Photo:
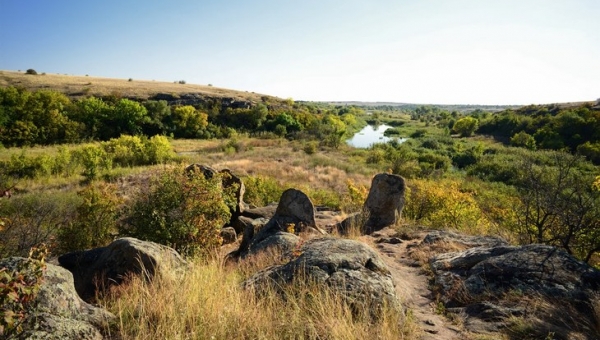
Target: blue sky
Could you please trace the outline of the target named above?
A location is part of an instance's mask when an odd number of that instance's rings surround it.
[[[179,80],[302,100],[335,101],[382,101],[451,104],[526,104],[594,100],[600,97],[600,1],[594,0],[411,0],[385,0],[357,1],[309,0],[135,1],[0,0],[0,69],[9,70],[35,69],[39,72],[169,81]]]

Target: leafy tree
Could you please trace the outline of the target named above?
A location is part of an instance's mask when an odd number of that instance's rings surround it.
[[[182,106],[176,107],[173,111],[173,121],[175,133],[175,136],[186,138],[195,138],[199,136],[202,130],[206,128],[208,124],[208,115],[195,109],[194,106]]]
[[[109,123],[113,123],[117,126],[113,126],[114,130],[114,134],[110,137],[118,137],[122,134],[137,135],[142,133],[142,125],[149,122],[149,118],[147,116],[147,111],[145,107],[134,101],[127,99],[122,99],[118,101],[113,110],[113,117],[109,118]]]
[[[156,101],[152,100],[145,101],[143,104],[147,111],[148,119],[144,121],[142,128],[143,133],[147,136],[162,135],[169,133],[168,127],[172,125],[171,114],[171,110],[168,104],[165,100]]]
[[[580,155],[584,156],[590,161],[597,165],[600,165],[600,142],[591,143],[588,141],[583,144],[579,145],[577,148],[577,153]]]
[[[94,145],[85,145],[80,149],[76,151],[75,155],[84,168],[82,175],[89,181],[96,179],[102,169],[108,170],[108,169],[112,168],[112,157],[109,157],[102,147]]]
[[[511,145],[519,147],[524,147],[531,150],[535,150],[536,149],[536,145],[534,137],[525,132],[521,131],[523,132],[516,133],[510,140]]]
[[[324,116],[319,126],[319,133],[318,135],[321,141],[324,145],[336,148],[340,146],[347,131],[345,123],[337,116],[332,114],[329,114]]]
[[[457,133],[458,133],[463,137],[468,137],[473,135],[473,134],[477,129],[479,125],[479,121],[475,118],[471,117],[465,117],[456,121],[453,127],[453,130]]]
[[[101,138],[105,138],[111,135],[109,124],[109,120],[113,110],[111,106],[101,99],[93,97],[89,97],[76,101],[73,108],[69,113],[69,118],[82,124],[83,134],[83,139],[94,140]]]

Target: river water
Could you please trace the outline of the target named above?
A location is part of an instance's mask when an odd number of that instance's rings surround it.
[[[346,141],[347,144],[357,148],[368,148],[372,145],[378,143],[386,143],[392,139],[396,139],[400,142],[404,142],[407,138],[389,137],[384,136],[384,132],[392,126],[382,124],[376,126],[372,125],[368,125],[358,132],[350,139]]]

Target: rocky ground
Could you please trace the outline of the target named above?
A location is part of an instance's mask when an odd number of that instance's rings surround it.
[[[544,245],[511,246],[498,237],[462,235],[448,231],[411,230],[398,226],[398,216],[403,207],[404,181],[400,176],[381,174],[375,177],[364,211],[343,220],[339,214],[315,208],[309,198],[299,190],[291,189],[284,192],[278,205],[250,209],[243,202],[243,184],[239,189],[238,206],[232,212],[235,218],[223,230],[223,235],[230,243],[224,246],[229,261],[243,261],[256,254],[275,248],[282,257],[281,264],[263,269],[244,281],[243,286],[259,292],[264,288],[285,289],[286,285],[300,279],[331,287],[342,294],[353,309],[372,311],[372,317],[377,318],[382,305],[399,308],[415,321],[421,330],[420,339],[600,339],[600,271],[575,259],[559,249]],[[60,278],[47,278],[38,298],[38,306],[48,306],[41,315],[31,315],[24,334],[60,335],[64,339],[99,339],[101,324],[115,316],[83,302],[109,286],[121,284],[121,278],[129,274],[146,275],[147,279],[166,268],[184,268],[188,265],[174,250],[152,243],[124,237],[105,247],[67,254],[58,258],[58,266],[49,263],[47,274],[60,273]],[[348,234],[352,231],[361,233],[353,239],[335,237],[329,234]],[[213,169],[198,166],[190,169],[199,170],[206,176],[216,173]],[[8,267],[24,259],[3,259],[0,264]],[[63,307],[55,305],[56,295],[66,300]]]

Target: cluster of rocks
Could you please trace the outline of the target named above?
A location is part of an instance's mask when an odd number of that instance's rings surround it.
[[[522,327],[514,320],[520,320],[529,326],[525,331],[530,336],[545,338],[551,333],[555,339],[598,338],[598,317],[600,313],[600,271],[578,260],[556,247],[538,244],[511,246],[499,237],[462,235],[447,231],[435,231],[427,234],[413,251],[418,249],[432,251],[433,255],[429,259],[429,266],[433,273],[433,286],[448,312],[464,318],[464,325],[470,331],[477,333],[515,332],[514,328]],[[442,250],[450,244],[455,248],[465,250],[449,252],[443,251],[436,254],[435,249],[441,245]]]
[[[251,207],[243,202],[244,183],[228,170],[223,170],[223,188],[235,187],[236,203],[231,209],[232,219],[223,229],[222,235],[230,242],[235,242],[242,235],[238,248],[227,256],[233,261],[240,261],[270,249],[277,250],[273,254],[281,254],[283,264],[261,270],[242,283],[243,287],[259,294],[266,290],[282,291],[288,285],[299,281],[326,286],[339,293],[355,312],[368,310],[375,319],[384,306],[401,309],[391,273],[378,253],[362,242],[328,236],[328,232],[334,229],[344,234],[353,226],[365,233],[373,233],[396,223],[402,211],[406,187],[403,177],[387,174],[375,175],[363,210],[340,222],[332,212],[316,208],[304,192],[289,188],[282,195],[278,203],[264,207]],[[442,231],[427,233],[410,251],[427,249],[431,254],[428,265],[433,273],[433,287],[447,311],[465,317],[465,327],[474,332],[497,332],[509,328],[512,317],[530,317],[534,326],[558,337],[569,338],[575,334],[592,335],[600,326],[594,316],[598,315],[600,280],[600,272],[553,247],[543,245],[511,246],[498,237],[473,237]],[[88,303],[110,286],[122,284],[129,275],[140,275],[149,280],[158,275],[167,275],[186,270],[188,263],[172,248],[131,238],[121,238],[105,247],[65,254],[58,258],[58,265],[48,264],[41,291],[36,298],[37,309],[27,318],[22,338],[101,339],[109,323],[115,320],[115,315]],[[207,166],[193,164],[187,170],[193,175],[213,176],[219,172]],[[0,261],[0,267],[12,268],[28,259],[11,258]],[[462,251],[433,251],[441,244],[453,244]],[[528,301],[542,301],[544,312],[537,311]],[[395,238],[391,244],[404,242]]]

